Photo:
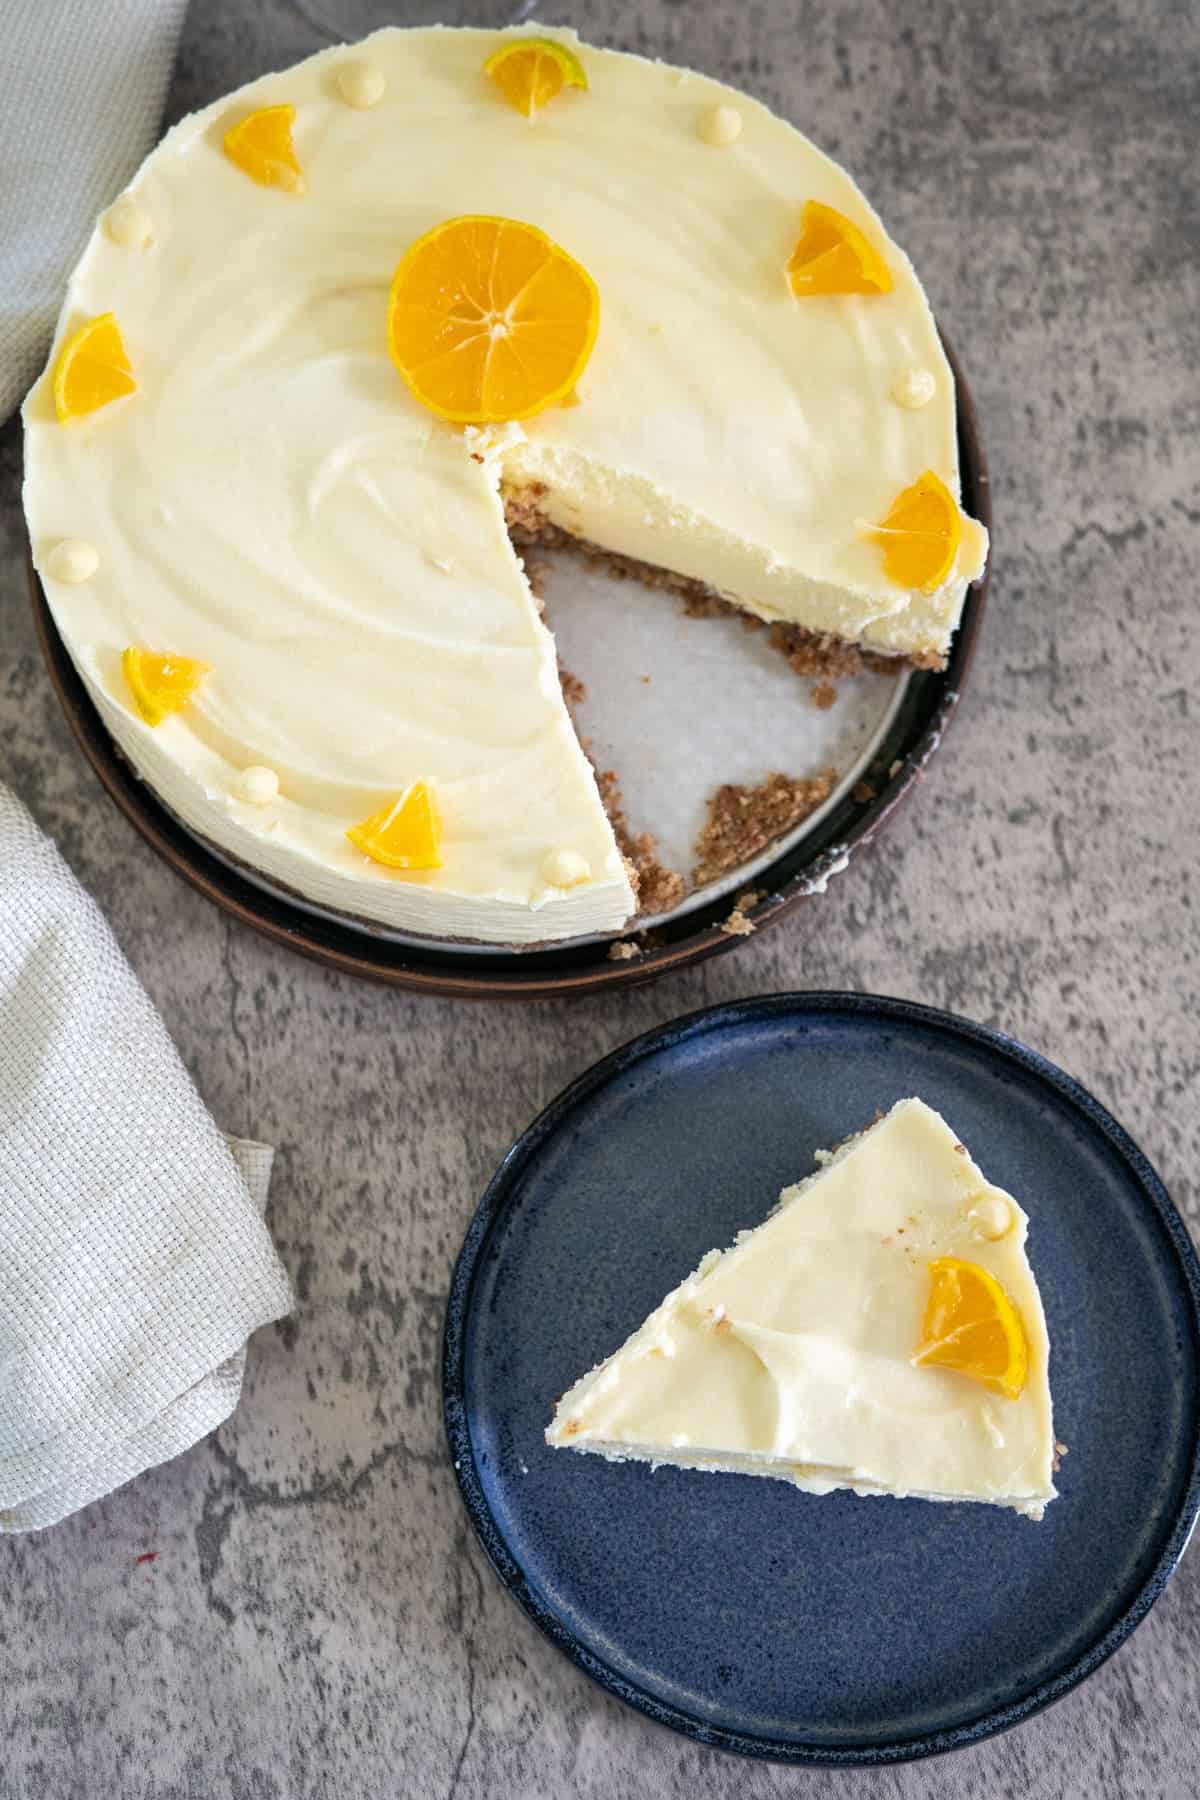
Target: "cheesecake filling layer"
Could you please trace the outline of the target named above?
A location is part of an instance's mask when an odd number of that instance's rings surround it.
[[[990,1184],[938,1113],[911,1098],[837,1152],[815,1176],[783,1193],[775,1213],[725,1252],[711,1252],[614,1355],[580,1380],[559,1402],[546,1441],[611,1457],[776,1477],[818,1494],[842,1486],[860,1493],[993,1502],[1038,1518],[1055,1493],[1047,1334],[1040,1297],[1025,1251],[1028,1218],[1010,1195]],[[995,1276],[1019,1312],[1030,1356],[1024,1389],[1014,1401],[953,1370],[913,1364],[928,1293],[930,1261],[947,1255],[969,1260]]]
[[[554,649],[504,531],[499,485],[545,484],[548,517],[597,545],[702,579],[751,610],[920,659],[942,656],[986,546],[969,521],[956,567],[932,596],[889,586],[866,530],[925,468],[958,493],[953,382],[920,284],[847,174],[761,105],[711,80],[630,56],[581,46],[591,85],[523,120],[482,72],[501,33],[389,29],[257,81],[174,127],[94,234],[70,281],[55,348],[82,320],[113,311],[135,369],[137,393],[65,426],[54,415],[49,373],[26,402],[26,503],[35,560],[63,638],[118,745],[182,822],[222,850],[314,903],[398,930],[519,945],[620,928],[637,901],[559,690]],[[602,296],[598,343],[573,400],[484,446],[420,408],[389,361],[385,325],[388,281],[403,250],[438,221],[470,211],[535,223],[588,268]],[[782,276],[805,202],[816,199],[843,212],[880,244],[896,280],[892,294],[795,300]],[[413,873],[371,863],[344,834],[417,779],[435,784],[444,823],[443,867]],[[304,195],[263,189],[221,153],[225,127],[254,108],[291,104]],[[135,712],[119,666],[128,644],[202,660],[212,668],[189,708],[151,729]],[[737,140],[714,145],[700,129],[715,105],[738,111]],[[269,769],[279,784],[268,804],[246,803],[240,778],[248,767]],[[370,108],[349,101],[340,78],[349,60],[372,73]],[[64,540],[95,552],[89,575],[80,560],[61,557]]]

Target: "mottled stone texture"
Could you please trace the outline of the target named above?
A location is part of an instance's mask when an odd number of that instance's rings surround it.
[[[997,532],[991,615],[971,694],[943,752],[880,845],[793,920],[708,966],[623,997],[504,1011],[420,1001],[340,980],[231,925],[158,863],[117,814],[69,741],[35,649],[23,585],[19,431],[0,433],[0,765],[101,902],[222,1124],[279,1144],[272,1224],[301,1296],[295,1319],[255,1341],[239,1415],[195,1452],[42,1538],[0,1543],[0,1796],[268,1800],[332,1796],[851,1795],[1185,1800],[1200,1783],[1200,1564],[1194,1554],[1137,1637],[1083,1690],[1013,1735],[945,1761],[863,1777],[736,1765],[640,1721],[596,1690],[540,1639],[502,1593],[470,1541],[442,1449],[437,1382],[439,1327],[451,1261],[480,1188],[511,1137],[559,1087],[623,1038],[698,1004],[782,988],[854,986],[931,1000],[1016,1033],[1079,1076],[1122,1116],[1195,1220],[1200,1139],[1196,865],[1200,834],[1195,572],[1200,553],[1200,275],[1196,119],[1200,16],[1194,4],[921,0],[703,6],[662,0],[577,3],[550,12],[614,43],[729,76],[783,111],[856,171],[915,260],[973,379],[992,460]],[[515,16],[533,8],[373,5],[371,0],[194,0],[169,108],[172,117],[328,41],[327,20]],[[954,1606],[954,1570],[932,1572]]]

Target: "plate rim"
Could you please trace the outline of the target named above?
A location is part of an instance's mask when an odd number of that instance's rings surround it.
[[[637,987],[669,972],[735,949],[745,938],[722,929],[730,904],[707,922],[702,908],[693,927],[664,944],[647,944],[625,960],[610,960],[605,942],[587,952],[547,949],[503,950],[480,968],[485,953],[456,956],[453,947],[431,938],[428,951],[395,947],[362,926],[328,920],[243,876],[177,820],[118,749],[86,689],[56,625],[34,564],[26,521],[26,571],[36,636],[44,665],[73,736],[112,801],[165,863],[223,912],[271,939],[339,972],[402,989],[447,998],[520,1001]],[[923,773],[953,717],[972,668],[985,615],[995,548],[990,482],[976,405],[955,349],[939,325],[939,334],[955,380],[957,434],[963,503],[989,533],[989,556],[981,578],[968,587],[961,618],[927,718],[881,779],[879,788],[841,832],[813,851],[807,864],[787,874],[746,913],[755,931],[775,923],[825,886],[880,830]],[[779,863],[772,863],[754,879],[759,886],[769,883]],[[637,938],[636,929],[612,934],[611,943]],[[802,849],[798,845],[777,860],[790,862]]]
[[[1161,1549],[1131,1599],[1083,1653],[1020,1697],[951,1728],[872,1744],[810,1744],[750,1735],[699,1718],[641,1688],[588,1649],[534,1591],[490,1511],[475,1463],[465,1401],[466,1339],[476,1274],[493,1232],[507,1210],[523,1174],[545,1143],[582,1102],[632,1066],[691,1037],[763,1018],[798,1012],[817,1016],[849,1012],[936,1029],[995,1056],[1044,1082],[1097,1132],[1128,1169],[1139,1192],[1163,1228],[1172,1251],[1181,1294],[1189,1301],[1193,1352],[1200,1369],[1200,1251],[1150,1159],[1110,1111],[1078,1080],[1041,1053],[1001,1030],[921,1002],[855,991],[796,990],[726,1002],[688,1012],[638,1035],[600,1058],[562,1089],[511,1144],[487,1185],[470,1221],[455,1264],[446,1305],[441,1369],[444,1430],[458,1490],[479,1544],[503,1587],[542,1634],[600,1687],[655,1722],[704,1745],[752,1759],[818,1767],[878,1766],[919,1760],[983,1741],[1022,1723],[1074,1690],[1129,1638],[1162,1593],[1186,1549],[1200,1513],[1200,1380],[1186,1487]]]

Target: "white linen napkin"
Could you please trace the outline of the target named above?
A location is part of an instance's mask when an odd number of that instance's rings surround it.
[[[120,192],[150,148],[158,130],[187,0],[4,0],[0,8],[0,66],[4,96],[0,105],[0,425],[13,411],[45,360],[67,275],[80,254],[98,214]]]
[[[155,1009],[123,957],[102,915],[16,798],[0,783],[0,1533],[44,1527],[196,1442],[231,1412],[239,1399],[246,1340],[253,1330],[289,1311],[288,1280],[261,1219],[273,1153],[267,1146],[224,1139],[205,1109]]]

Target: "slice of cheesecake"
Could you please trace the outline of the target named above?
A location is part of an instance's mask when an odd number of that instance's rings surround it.
[[[1010,1195],[991,1185],[943,1118],[913,1097],[832,1153],[820,1153],[818,1173],[784,1192],[774,1213],[725,1251],[711,1251],[617,1352],[580,1379],[557,1405],[547,1442],[623,1460],[777,1477],[815,1494],[846,1486],[858,1493],[991,1502],[1039,1519],[1056,1492],[1047,1331],[1038,1288],[1025,1251],[1028,1217]]]

